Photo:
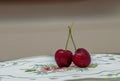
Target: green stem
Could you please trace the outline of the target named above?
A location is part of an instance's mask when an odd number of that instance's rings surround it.
[[[72,42],[75,50],[76,50],[76,46],[72,35],[72,26],[67,27],[69,28],[69,31]]]
[[[65,50],[67,50],[68,44],[70,37],[70,32],[68,32],[68,36],[65,47]],[[69,29],[69,26],[68,27]]]

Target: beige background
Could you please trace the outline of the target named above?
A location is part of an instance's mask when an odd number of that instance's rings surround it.
[[[77,47],[82,47],[86,48],[89,52],[94,53],[120,53],[120,4],[120,0],[84,0],[80,1],[73,2],[57,3],[49,3],[29,4],[0,4],[0,61],[14,59],[24,57],[40,55],[53,55],[56,50],[60,48],[64,48],[66,39],[67,37],[67,25],[71,23],[72,22],[74,22],[73,34]],[[74,49],[72,43],[70,43],[69,48],[70,50],[74,51]]]

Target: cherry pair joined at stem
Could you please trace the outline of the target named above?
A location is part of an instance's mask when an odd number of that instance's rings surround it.
[[[89,53],[86,49],[82,48],[80,48],[76,49],[76,47],[75,43],[73,39],[72,32],[73,22],[72,24],[68,26],[69,32],[65,47],[65,50],[61,49],[57,50],[55,54],[55,60],[56,62],[59,67],[69,67],[72,62],[73,60],[73,62],[76,66],[81,67],[83,68],[88,66],[90,64],[91,60],[90,54]],[[74,56],[70,50],[67,50],[68,44],[70,38],[71,38],[75,51],[75,53]]]

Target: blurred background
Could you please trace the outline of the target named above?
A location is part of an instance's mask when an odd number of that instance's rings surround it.
[[[25,57],[43,55],[54,55],[54,54],[57,49],[63,48],[64,50],[66,39],[67,39],[68,31],[67,26],[72,22],[74,22],[73,33],[74,38],[77,47],[81,47],[85,48],[91,53],[120,53],[120,36],[119,38],[120,32],[120,0],[0,0],[0,61],[15,59],[23,57]],[[72,44],[70,40],[69,44],[69,48],[68,49],[72,50],[74,53],[74,49]]]

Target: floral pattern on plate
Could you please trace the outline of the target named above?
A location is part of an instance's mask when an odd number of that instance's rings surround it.
[[[70,79],[76,79],[93,78],[116,78],[120,77],[120,55],[110,54],[91,54],[92,59],[92,63],[86,68],[81,68],[77,67],[73,64],[71,64],[71,66],[67,68],[58,68],[54,60],[54,57],[52,56],[42,56],[26,58],[22,58],[17,60],[2,62],[0,62],[0,80],[3,81],[36,81],[44,80],[51,81],[55,80],[56,81],[62,81]]]

